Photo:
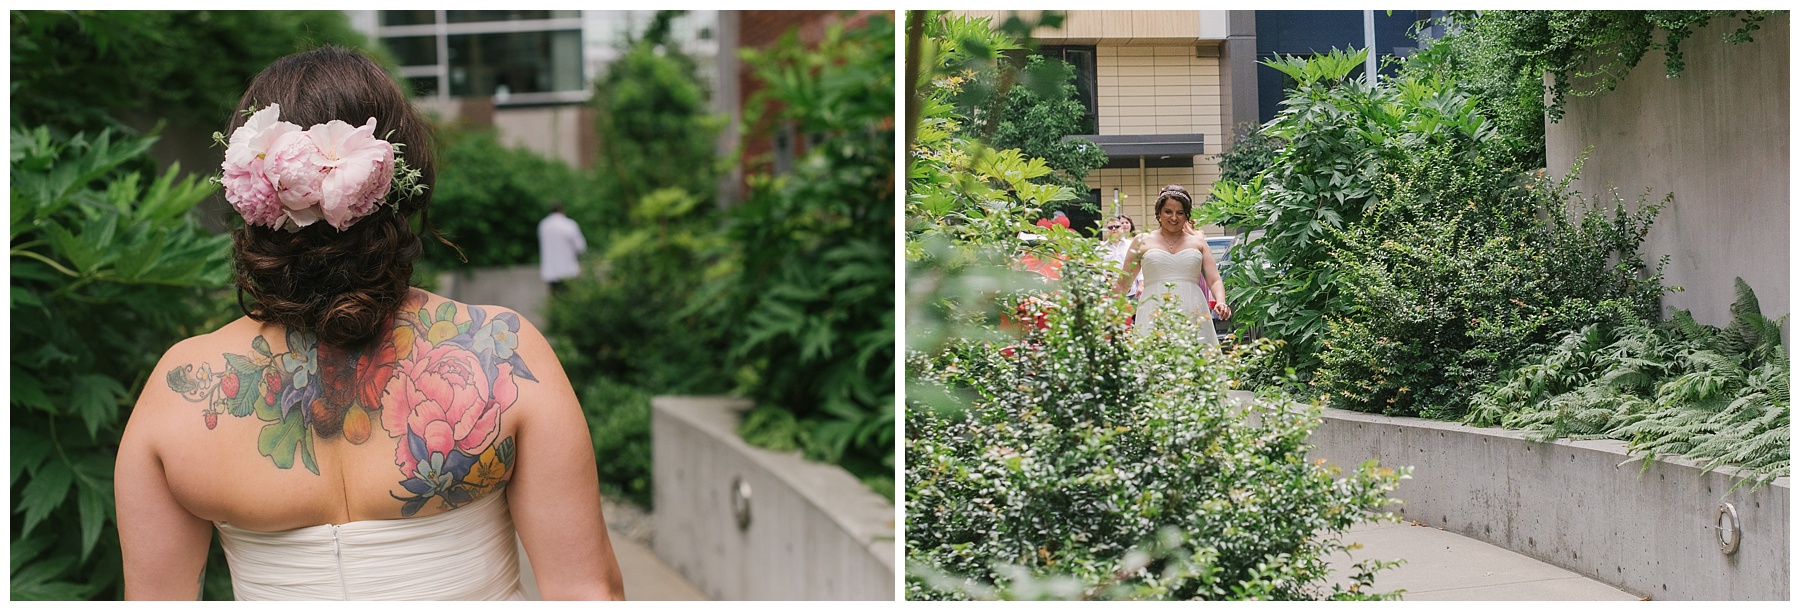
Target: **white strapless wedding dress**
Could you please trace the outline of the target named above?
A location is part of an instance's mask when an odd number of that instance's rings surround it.
[[[1141,334],[1149,333],[1159,313],[1166,308],[1176,307],[1169,296],[1178,297],[1181,310],[1191,319],[1199,321],[1204,342],[1217,344],[1218,340],[1205,293],[1199,282],[1203,272],[1203,253],[1197,249],[1189,248],[1176,253],[1151,248],[1144,253],[1141,264],[1143,291],[1134,319],[1134,329]]]
[[[321,525],[276,532],[253,531],[215,522],[230,569],[236,600],[523,600],[515,529],[505,495],[499,492],[448,512],[421,518],[358,521],[337,525]]]

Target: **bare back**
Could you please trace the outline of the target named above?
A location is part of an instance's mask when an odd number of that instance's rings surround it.
[[[504,489],[513,477],[518,451],[518,425],[539,386],[531,363],[519,349],[522,320],[507,309],[467,305],[414,290],[388,330],[364,350],[348,351],[320,344],[309,335],[243,319],[173,347],[144,392],[134,419],[163,466],[170,494],[195,517],[253,530],[274,531],[321,524],[430,515],[459,507]]]

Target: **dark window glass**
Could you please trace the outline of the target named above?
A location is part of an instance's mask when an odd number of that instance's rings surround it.
[[[578,91],[582,89],[582,43],[579,30],[456,35],[448,37],[450,77],[449,91],[452,96],[493,96],[502,87],[511,94],[563,91]]]
[[[416,66],[433,65],[438,64],[436,36],[409,36],[407,37],[388,37],[381,40],[383,46],[389,50],[394,56],[400,66]]]
[[[1075,83],[1077,101],[1081,102],[1086,109],[1082,134],[1097,134],[1097,66],[1095,46],[1059,46],[1049,45],[1040,47],[1039,53],[1050,59],[1058,59],[1069,64],[1076,74]]]
[[[434,97],[438,95],[439,89],[439,79],[435,76],[425,76],[423,77],[410,77],[405,79],[408,89],[413,97]]]
[[[380,12],[380,23],[384,26],[400,26],[430,24],[435,23],[435,10],[387,10]]]
[[[552,11],[534,10],[451,10],[446,12],[446,19],[448,23],[458,23],[536,20],[579,17],[579,11],[573,10],[558,10]]]

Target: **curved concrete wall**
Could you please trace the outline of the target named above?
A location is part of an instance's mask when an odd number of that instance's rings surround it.
[[[1311,439],[1312,455],[1347,469],[1373,457],[1385,467],[1413,466],[1412,479],[1402,482],[1394,496],[1404,501],[1395,510],[1411,520],[1504,547],[1642,596],[1658,600],[1786,600],[1789,596],[1789,478],[1782,478],[1751,493],[1744,487],[1726,494],[1736,479],[1718,471],[1705,474],[1690,461],[1658,460],[1640,475],[1641,462],[1620,466],[1628,457],[1623,443],[1612,441],[1530,442],[1518,431],[1328,409]],[[1712,523],[1721,501],[1734,504],[1743,528],[1738,551],[1728,556],[1721,552]]]
[[[736,433],[741,411],[751,407],[748,401],[709,397],[657,397],[653,399],[652,434],[656,530],[654,552],[714,600],[893,600],[895,595],[894,506],[840,468],[804,461],[797,452],[778,453],[747,445]],[[734,509],[733,484],[741,478],[750,490],[750,524],[740,529]]]

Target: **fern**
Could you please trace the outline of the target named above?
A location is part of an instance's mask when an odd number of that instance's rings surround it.
[[[1676,311],[1667,322],[1654,325],[1635,319],[1610,326],[1596,324],[1565,334],[1550,351],[1483,388],[1472,400],[1465,422],[1480,426],[1496,425],[1526,431],[1530,440],[1614,438],[1625,442],[1634,456],[1625,463],[1643,460],[1646,466],[1658,456],[1679,456],[1699,462],[1705,472],[1730,465],[1743,476],[1733,488],[1747,484],[1757,487],[1789,473],[1789,359],[1780,339],[1786,316],[1774,321],[1763,316],[1753,291],[1739,278],[1730,324],[1722,330],[1699,323],[1686,311]]]

